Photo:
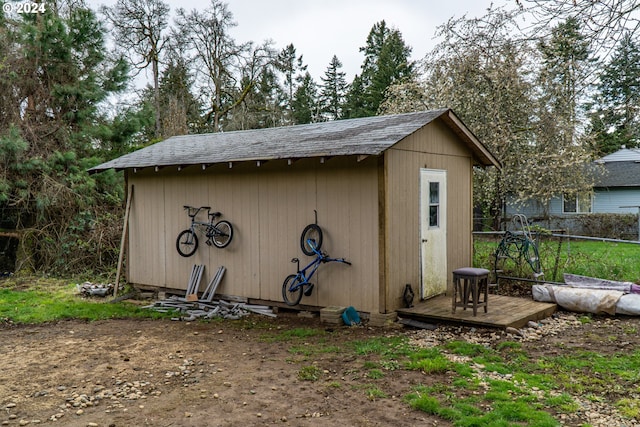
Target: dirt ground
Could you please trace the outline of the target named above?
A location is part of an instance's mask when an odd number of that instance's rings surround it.
[[[448,422],[409,408],[402,399],[415,385],[447,380],[443,377],[429,377],[419,372],[400,369],[387,371],[382,378],[369,378],[365,368],[369,356],[354,356],[354,352],[329,352],[308,356],[303,349],[311,343],[301,340],[272,339],[293,328],[312,327],[325,329],[328,344],[339,347],[350,341],[381,335],[416,334],[416,330],[399,326],[390,328],[348,327],[327,327],[317,318],[304,318],[291,313],[279,313],[275,319],[254,315],[235,321],[192,322],[128,320],[113,320],[90,323],[70,321],[38,326],[18,326],[0,322],[0,425],[129,426],[253,426],[277,424],[295,426],[327,425],[334,426],[451,426]],[[554,336],[544,337],[540,342],[522,343],[534,357],[564,348],[585,348],[607,354],[639,348],[640,337],[628,331],[640,325],[637,318],[594,321]],[[318,381],[306,381],[297,376],[302,368],[311,365],[319,367],[322,373]],[[371,387],[383,392],[384,396],[372,396]],[[496,332],[477,330],[478,334]]]

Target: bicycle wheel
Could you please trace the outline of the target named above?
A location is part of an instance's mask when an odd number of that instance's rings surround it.
[[[194,254],[198,247],[198,239],[195,233],[190,229],[188,229],[181,232],[178,236],[176,242],[176,247],[179,254],[184,257],[188,257]]]
[[[315,242],[315,250],[320,251],[322,245],[323,239],[323,234],[321,228],[316,224],[308,224],[304,229],[301,235],[300,242],[301,249],[304,254],[308,256],[312,256],[316,254],[313,249],[309,244],[308,240],[311,240]]]
[[[543,275],[541,266],[539,254],[536,242],[527,242],[526,249],[524,255],[527,261],[534,273],[534,279]]]
[[[290,274],[285,280],[282,287],[282,293],[283,299],[286,304],[290,306],[295,306],[301,301],[303,293],[303,287],[300,283],[300,279],[299,275],[295,274]]]
[[[233,235],[233,229],[231,224],[227,220],[222,220],[215,224],[211,238],[214,245],[218,248],[223,248],[229,245],[232,239]]]

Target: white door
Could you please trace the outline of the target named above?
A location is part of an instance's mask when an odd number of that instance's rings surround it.
[[[420,169],[420,210],[421,224],[420,228],[421,240],[420,250],[422,273],[421,296],[424,299],[436,296],[446,292],[447,282],[447,225],[446,221],[447,215],[447,204],[446,171],[442,170]]]

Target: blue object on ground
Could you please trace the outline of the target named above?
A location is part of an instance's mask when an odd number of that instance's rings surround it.
[[[357,312],[353,306],[350,306],[344,310],[342,314],[342,318],[345,325],[350,326],[356,325],[360,324],[360,318]]]

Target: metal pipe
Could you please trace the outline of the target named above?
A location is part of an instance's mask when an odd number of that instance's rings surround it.
[[[586,240],[607,242],[622,243],[636,244],[640,244],[640,241],[634,241],[618,239],[606,238],[572,235],[552,233],[550,234],[543,234],[540,236],[544,236],[561,237],[570,238],[580,240]],[[506,232],[499,231],[497,232],[471,232],[475,235],[502,235]]]

